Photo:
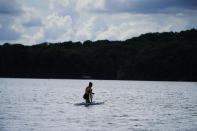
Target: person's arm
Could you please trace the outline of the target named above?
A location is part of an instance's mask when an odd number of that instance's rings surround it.
[[[90,93],[93,94],[94,94],[92,91],[92,89],[90,89]]]

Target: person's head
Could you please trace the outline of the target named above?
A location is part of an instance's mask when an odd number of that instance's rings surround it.
[[[93,83],[92,85],[92,82],[89,82],[89,87],[92,87]]]

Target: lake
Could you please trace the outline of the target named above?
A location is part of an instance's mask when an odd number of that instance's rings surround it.
[[[138,81],[127,81],[105,80],[85,80],[51,79],[14,79],[0,78],[0,131],[81,131],[105,131],[109,130],[118,131],[130,131],[134,130],[147,131],[169,130],[172,131],[176,130],[197,131],[197,82],[172,82]],[[86,87],[90,81],[93,82],[94,101],[101,102],[106,102],[102,105],[80,106],[76,106],[73,104],[85,101],[82,98]]]

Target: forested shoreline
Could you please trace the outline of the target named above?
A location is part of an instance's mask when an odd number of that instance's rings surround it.
[[[181,81],[197,81],[197,29],[192,29],[187,31],[175,32],[151,33],[143,34],[138,37],[131,38],[124,41],[114,41],[104,40],[92,41],[88,40],[84,42],[73,42],[45,43],[30,46],[26,46],[21,44],[14,44],[6,43],[0,46],[0,77],[25,78],[55,78],[78,79],[98,79],[131,80],[158,80]]]

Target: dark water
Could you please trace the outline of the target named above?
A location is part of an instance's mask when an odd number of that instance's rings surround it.
[[[65,80],[43,79],[0,79],[0,131],[67,131],[69,130],[74,131],[97,131],[112,130],[117,131],[148,130],[152,131],[153,130],[182,130],[197,131],[197,83],[187,82],[158,82],[136,81],[116,81],[90,80],[93,81],[94,101],[106,102],[102,105],[87,106],[74,106],[75,103],[83,102],[82,96],[89,80]]]

